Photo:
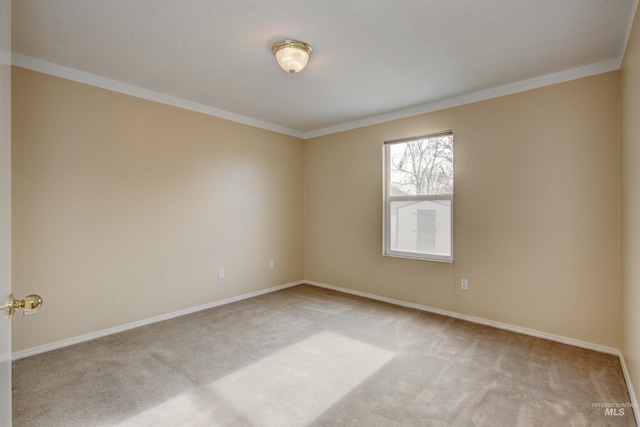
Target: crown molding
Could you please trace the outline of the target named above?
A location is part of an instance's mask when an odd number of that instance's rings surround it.
[[[441,110],[491,99],[552,85],[591,76],[617,70],[620,68],[621,58],[614,58],[608,60],[554,73],[533,78],[475,92],[445,99],[409,108],[374,116],[359,120],[303,133],[303,139],[308,139],[377,124],[410,117]]]
[[[619,58],[620,62],[618,68],[621,68],[631,34],[635,17],[636,17],[639,3],[639,0],[634,0],[627,27],[624,42],[621,49]],[[636,24],[640,25],[640,23]]]
[[[212,107],[107,78],[20,54],[12,53],[12,65],[81,83],[180,108],[287,135],[302,139],[309,139],[313,138],[433,112],[539,88],[621,69],[622,57],[615,58],[600,62],[508,84],[412,107],[320,129],[303,132]]]
[[[292,129],[248,117],[169,95],[136,86],[75,69],[63,66],[24,55],[12,53],[12,65],[50,75],[120,93],[176,107],[243,124],[295,137],[302,138],[304,133]]]

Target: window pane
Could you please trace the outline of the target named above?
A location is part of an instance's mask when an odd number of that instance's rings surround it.
[[[389,149],[390,184],[389,193],[392,196],[453,194],[453,135],[441,135],[400,143],[390,144]]]
[[[413,252],[436,255],[451,256],[451,200],[431,200],[427,201],[390,201],[390,246],[391,251]]]

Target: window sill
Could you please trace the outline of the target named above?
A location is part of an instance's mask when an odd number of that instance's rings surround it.
[[[452,264],[454,263],[453,257],[439,256],[421,256],[413,253],[407,252],[395,252],[391,253],[383,253],[383,256],[391,257],[396,258],[410,259],[424,261],[429,261],[445,263]]]

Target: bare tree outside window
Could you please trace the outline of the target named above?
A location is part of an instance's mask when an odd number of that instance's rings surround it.
[[[453,139],[451,135],[442,135],[433,137],[427,137],[410,141],[405,143],[390,145],[390,188],[392,196],[411,195],[422,195],[453,194]]]
[[[453,258],[453,202],[454,180],[453,157],[453,132],[447,132],[428,136],[385,142],[385,203],[384,216],[383,251],[384,255],[451,262]]]

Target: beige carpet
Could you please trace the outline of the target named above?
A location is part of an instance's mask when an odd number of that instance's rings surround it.
[[[617,357],[310,286],[303,285],[20,360],[14,362],[13,426],[459,426],[635,426],[632,408],[606,412],[605,404],[630,402]]]

